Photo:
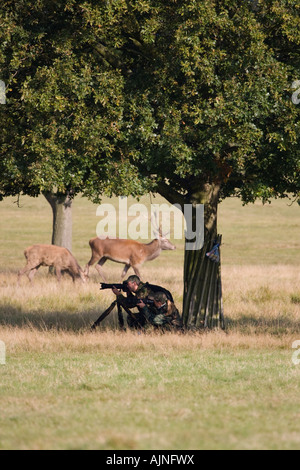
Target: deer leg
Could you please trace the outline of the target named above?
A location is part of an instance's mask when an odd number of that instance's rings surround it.
[[[73,272],[70,271],[72,270],[68,270],[65,272],[69,272],[68,273],[71,277],[74,284],[75,282],[75,276]]]
[[[136,275],[141,279],[140,270],[139,272],[140,265],[138,266],[132,266]]]
[[[60,268],[58,267],[55,268],[56,272],[56,275],[59,282],[61,281],[62,273]]]
[[[101,267],[104,265],[107,260],[108,259],[104,257],[102,258],[98,261],[98,262],[96,266],[96,268],[98,272],[105,282],[106,280],[106,278]]]
[[[83,283],[85,283],[87,279],[87,277],[83,271],[81,270],[80,269],[79,274],[80,278]]]
[[[26,274],[29,280],[32,281],[32,279],[37,269],[37,267],[33,265],[33,266],[28,263],[27,263],[25,267],[21,270],[18,273],[18,284],[20,283],[20,279],[22,275]],[[33,276],[32,277],[31,272],[34,270]]]
[[[33,279],[37,271],[38,267],[31,269],[29,273],[27,274],[28,278],[31,281],[29,282],[33,282]]]
[[[21,276],[25,274],[26,273],[28,269],[27,270],[27,266],[26,264],[25,268],[24,268],[18,272],[18,283],[19,285],[20,281]]]
[[[126,274],[130,268],[131,266],[130,264],[126,264],[121,275],[121,279],[123,279],[126,275]]]
[[[87,277],[89,274],[89,270],[90,266],[94,265],[98,260],[99,262],[99,256],[93,253],[91,258],[90,260],[86,265],[84,271],[84,273]],[[101,259],[100,260],[101,262]],[[96,268],[97,270],[97,267]]]

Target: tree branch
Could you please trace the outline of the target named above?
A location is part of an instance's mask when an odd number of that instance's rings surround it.
[[[179,204],[181,207],[182,212],[184,209],[184,204],[186,204],[189,202],[187,198],[183,195],[171,188],[171,186],[164,182],[159,182],[157,188],[159,194],[169,201],[172,204]]]
[[[122,68],[123,65],[121,60],[118,59],[114,53],[107,48],[107,47],[100,43],[97,43],[94,47],[97,52],[111,65],[116,68]]]

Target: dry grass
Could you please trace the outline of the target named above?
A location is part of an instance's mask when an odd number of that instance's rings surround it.
[[[292,336],[299,335],[300,306],[297,300],[300,295],[300,274],[297,267],[280,265],[272,266],[226,266],[222,267],[225,315],[227,326],[227,333],[231,338],[235,335],[253,335],[252,342],[254,344],[258,335]],[[19,287],[17,284],[15,272],[0,274],[0,325],[8,327],[28,327],[43,331],[56,330],[60,332],[75,332],[86,333],[93,322],[115,298],[110,291],[100,291],[99,286],[100,279],[94,272],[88,284],[74,283],[66,277],[60,284],[45,271],[38,273],[34,284],[30,285],[27,278],[23,278]],[[174,294],[175,301],[180,310],[183,290],[181,268],[176,271],[157,266],[155,282],[164,285]],[[118,324],[115,312],[103,322],[103,326],[116,329]],[[111,264],[106,270],[111,281],[119,274],[119,266]],[[146,279],[150,278],[153,269],[149,264],[142,269]]]
[[[224,307],[226,312],[228,329],[236,331],[245,332],[252,334],[261,333],[282,334],[300,334],[299,322],[300,318],[300,311],[299,304],[293,300],[299,295],[300,276],[299,267],[293,266],[275,265],[277,266],[253,266],[231,267],[227,266],[223,268]]]
[[[170,355],[183,353],[187,351],[220,350],[226,350],[253,349],[257,350],[290,349],[292,339],[290,335],[277,336],[266,334],[259,334],[254,337],[237,332],[227,334],[221,331],[188,333],[183,335],[168,333],[162,335],[152,331],[147,333],[123,332],[107,330],[94,333],[86,332],[77,333],[65,331],[48,330],[44,331],[28,326],[23,328],[0,327],[0,337],[5,342],[8,354],[21,354],[25,352],[40,353],[64,353],[68,352],[87,353],[100,353],[109,350],[113,356],[114,352],[123,353],[137,353],[142,351],[151,353],[154,349],[157,353]]]

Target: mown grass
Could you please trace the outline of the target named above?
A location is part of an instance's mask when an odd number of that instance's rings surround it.
[[[173,335],[140,335],[129,333],[105,332],[93,335],[35,331],[25,328],[14,330],[14,339],[10,330],[1,330],[10,347],[7,365],[1,370],[2,378],[0,387],[2,407],[0,422],[0,448],[39,449],[229,449],[297,449],[299,445],[299,369],[292,364],[289,346],[283,339],[262,336],[252,342],[250,337],[244,338],[235,334],[230,338],[222,333],[183,336]]]
[[[0,449],[255,449],[298,449],[300,444],[299,407],[299,382],[300,366],[293,363],[293,342],[300,339],[299,207],[289,207],[282,201],[276,201],[270,206],[253,205],[245,208],[233,198],[220,205],[219,226],[223,235],[222,268],[226,330],[178,335],[118,331],[116,314],[111,314],[96,332],[90,332],[90,325],[113,300],[112,292],[99,290],[99,276],[92,268],[90,282],[84,285],[65,278],[60,285],[42,267],[32,287],[26,277],[17,285],[17,272],[25,263],[23,249],[33,243],[49,243],[51,236],[51,210],[43,199],[21,198],[21,209],[10,199],[0,203],[1,226],[0,279],[0,340],[6,344],[6,365],[0,365],[0,395],[1,405],[0,428]],[[176,241],[176,252],[164,252],[158,259],[142,266],[143,279],[163,285],[173,292],[177,306],[181,307],[183,286],[183,242]],[[74,204],[73,252],[82,266],[90,257],[88,241],[95,233],[97,223],[96,206],[78,197]],[[111,283],[118,280],[122,270],[122,265],[107,263],[104,268]],[[149,204],[149,197],[141,201]]]

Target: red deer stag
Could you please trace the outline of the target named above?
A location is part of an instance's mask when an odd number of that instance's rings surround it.
[[[146,261],[153,260],[159,256],[162,250],[173,250],[177,248],[167,239],[159,231],[159,238],[152,240],[148,245],[134,240],[120,239],[111,239],[109,238],[101,239],[97,237],[90,240],[89,243],[92,251],[92,255],[90,260],[85,267],[84,273],[88,276],[89,274],[89,267],[93,265],[97,262],[96,268],[103,280],[106,281],[102,268],[105,262],[109,260],[119,263],[126,264],[120,278],[124,278],[128,270],[132,267],[136,275],[140,276],[139,267]]]
[[[31,282],[33,279],[36,272],[40,266],[50,266],[55,268],[58,281],[60,281],[62,272],[67,271],[73,279],[80,277],[84,283],[86,280],[86,276],[71,252],[66,248],[53,245],[45,245],[39,244],[28,247],[24,252],[25,257],[27,261],[26,265],[18,274],[18,281],[22,275],[26,274]]]

